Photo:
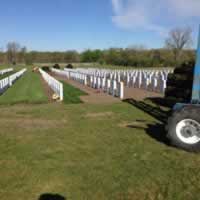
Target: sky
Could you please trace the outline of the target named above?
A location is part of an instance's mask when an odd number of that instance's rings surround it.
[[[197,33],[200,22],[200,0],[16,0],[0,0],[0,47],[5,49],[6,45],[9,41],[15,41],[26,46],[29,50],[52,51],[76,50],[81,51],[88,49],[106,49],[112,47],[120,47],[124,48],[136,45],[142,45],[148,48],[159,48],[164,46],[164,42],[170,29],[177,27],[182,27],[189,26],[193,29],[194,46],[196,46]]]

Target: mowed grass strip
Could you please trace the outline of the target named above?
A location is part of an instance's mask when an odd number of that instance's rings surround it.
[[[71,85],[66,83],[67,82],[61,81],[63,84],[64,97],[64,101],[62,101],[66,104],[76,104],[83,103],[80,98],[80,96],[83,96],[88,94],[79,89],[74,87],[74,86]]]
[[[2,75],[0,75],[0,80],[1,80],[8,77],[13,74],[17,72],[17,71],[14,70],[14,71],[6,73]]]
[[[4,94],[0,96],[0,104],[7,104],[26,103],[44,103],[48,102],[48,97],[45,95],[43,87],[41,81],[40,75],[32,72],[30,71],[28,71],[14,83],[13,86],[8,89]]]

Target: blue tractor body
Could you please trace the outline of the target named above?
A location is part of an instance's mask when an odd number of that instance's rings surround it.
[[[196,62],[194,73],[193,89],[192,94],[192,100],[191,102],[195,104],[199,104],[200,102],[200,31],[199,29],[198,45],[197,49]]]
[[[200,29],[199,31],[198,46],[196,54],[196,62],[194,70],[194,74],[192,92],[192,96],[191,100],[188,104],[178,103],[174,106],[172,116],[168,119],[168,123],[166,127],[168,132],[167,136],[171,144],[179,148],[181,148],[188,151],[199,152],[200,152]]]
[[[191,102],[187,104],[179,103],[178,103],[174,106],[173,110],[179,110],[186,106],[192,106],[190,105],[196,106],[200,106],[200,28],[199,30],[198,45],[196,53],[196,62],[194,70],[194,78],[193,82],[192,95]]]

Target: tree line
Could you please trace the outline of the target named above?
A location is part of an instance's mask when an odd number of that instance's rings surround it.
[[[87,50],[81,53],[76,51],[56,52],[27,51],[26,47],[21,45],[16,42],[10,42],[7,44],[6,51],[0,51],[0,63],[8,63],[14,65],[18,63],[32,64],[37,63],[81,63],[79,62],[107,64],[123,66],[146,67],[173,67],[185,62],[195,59],[195,51],[189,48],[192,40],[191,36],[192,32],[190,28],[175,28],[170,31],[168,37],[166,38],[164,47],[159,49],[148,49],[142,46],[132,46],[128,48],[112,48],[105,50]]]

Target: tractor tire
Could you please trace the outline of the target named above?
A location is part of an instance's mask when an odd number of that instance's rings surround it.
[[[166,127],[167,131],[167,137],[172,145],[185,150],[187,151],[196,152],[200,152],[200,114],[199,116],[200,110],[200,106],[187,106],[179,110],[175,111],[172,115],[168,120],[168,123]]]

